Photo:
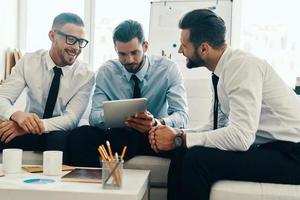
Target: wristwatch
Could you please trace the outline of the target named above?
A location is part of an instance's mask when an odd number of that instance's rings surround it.
[[[183,143],[182,134],[183,136],[184,131],[181,129],[176,129],[176,134],[174,140],[174,144],[176,148],[178,148],[182,147]]]
[[[159,121],[161,125],[166,125],[164,120],[162,119],[158,119],[158,121]]]
[[[154,123],[153,126],[161,125],[165,125],[165,123],[163,119],[154,119]]]

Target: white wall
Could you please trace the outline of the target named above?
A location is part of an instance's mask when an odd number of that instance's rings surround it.
[[[16,48],[18,44],[17,40],[17,36],[18,12],[18,0],[0,0],[0,22],[1,26],[0,37],[0,80],[2,80],[4,76],[5,60],[5,52],[7,48]]]

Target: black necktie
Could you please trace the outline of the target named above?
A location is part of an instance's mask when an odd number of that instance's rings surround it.
[[[43,119],[51,118],[53,114],[53,112],[56,102],[59,89],[60,81],[60,79],[62,72],[61,68],[55,67],[52,69],[54,70],[54,74],[48,95],[44,112],[43,117]],[[46,139],[45,134],[43,134],[39,137],[38,142],[38,150],[43,151],[45,150],[46,144]]]
[[[217,129],[218,125],[218,103],[219,103],[217,91],[217,87],[219,79],[219,77],[214,74],[212,74],[212,80],[214,91],[214,120],[213,129]]]
[[[134,82],[133,99],[134,98],[141,98],[141,93],[139,85],[139,79],[135,76],[137,75],[132,75],[131,78]]]
[[[53,68],[54,72],[54,76],[51,85],[48,95],[44,112],[43,119],[51,118],[53,114],[53,112],[56,102],[59,89],[60,81],[60,79],[62,72],[61,68],[55,67]]]

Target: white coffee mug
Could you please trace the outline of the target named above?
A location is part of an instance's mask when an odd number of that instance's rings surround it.
[[[61,175],[62,173],[62,164],[63,152],[61,151],[44,151],[43,154],[43,172],[45,175],[56,176]]]
[[[13,149],[4,149],[2,153],[3,170],[5,174],[15,173],[19,173],[21,172],[22,164],[22,149],[15,149],[11,148]]]

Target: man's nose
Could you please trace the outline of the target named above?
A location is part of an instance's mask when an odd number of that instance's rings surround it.
[[[179,52],[180,54],[184,52],[182,50],[182,46],[181,44],[178,50],[178,54]]]
[[[134,59],[132,55],[128,54],[127,56],[126,54],[125,62],[129,64],[134,62]]]
[[[82,49],[80,47],[79,41],[76,41],[75,44],[72,45],[73,48],[77,50],[78,50]]]

